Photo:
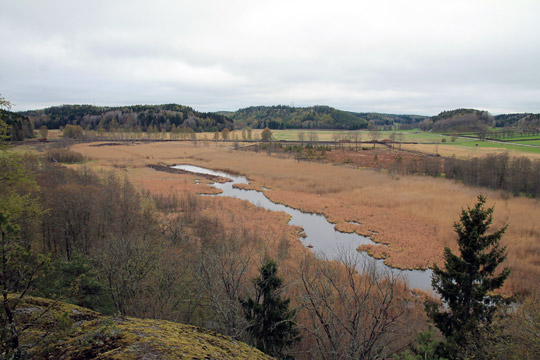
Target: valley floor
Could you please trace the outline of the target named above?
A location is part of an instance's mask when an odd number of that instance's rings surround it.
[[[453,226],[462,208],[474,205],[477,195],[484,194],[488,199],[488,206],[495,206],[493,229],[510,224],[502,242],[508,249],[508,259],[504,264],[513,270],[505,286],[505,291],[527,291],[532,283],[540,284],[540,224],[537,220],[540,210],[540,201],[532,199],[508,197],[496,191],[466,186],[449,180],[418,176],[395,176],[369,169],[358,169],[345,165],[300,161],[280,155],[257,152],[234,150],[230,144],[181,142],[154,142],[150,143],[125,143],[113,145],[85,143],[72,146],[72,150],[79,152],[91,160],[84,165],[100,169],[110,169],[126,175],[143,189],[156,193],[184,192],[195,193],[215,193],[216,189],[208,186],[209,180],[201,179],[199,184],[195,175],[166,173],[149,168],[149,164],[190,164],[246,175],[250,180],[250,187],[263,191],[272,200],[304,211],[323,214],[341,230],[367,235],[380,244],[366,249],[376,256],[386,258],[386,263],[398,268],[423,268],[434,263],[441,264],[444,246],[456,250]],[[287,226],[287,218],[263,210],[256,212],[239,200],[216,198],[218,205],[212,209],[215,215],[230,222],[241,221],[270,239],[277,235],[288,238],[296,252],[306,251],[297,239],[299,229]]]

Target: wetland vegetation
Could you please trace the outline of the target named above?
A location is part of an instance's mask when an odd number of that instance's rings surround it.
[[[183,132],[159,129],[147,131],[83,129],[79,124],[65,124],[63,137],[53,130],[47,132],[50,142],[27,142],[1,150],[2,250],[18,262],[4,262],[4,301],[2,344],[5,355],[22,352],[54,355],[54,342],[74,338],[73,316],[54,311],[42,300],[24,300],[33,295],[80,305],[108,315],[166,320],[199,326],[254,345],[280,358],[389,358],[405,358],[420,345],[430,347],[438,356],[463,357],[530,357],[539,351],[534,339],[538,325],[538,286],[540,282],[540,240],[538,190],[538,161],[532,152],[486,153],[483,145],[461,153],[460,136],[469,136],[474,129],[462,129],[461,135],[396,129],[382,130],[394,120],[384,116],[368,119],[371,129],[349,131],[300,129],[292,130],[236,129],[232,126],[204,133],[202,127]],[[489,321],[457,341],[453,331],[430,331],[423,301],[432,298],[427,290],[391,269],[413,270],[435,267],[440,278],[440,270],[452,261],[447,253],[463,250],[454,231],[462,208],[471,207],[479,194],[485,194],[495,230],[508,225],[505,234],[497,240],[505,251],[503,266],[512,269],[495,294],[506,297],[515,294],[513,306],[490,309]],[[272,344],[261,343],[261,329],[254,331],[257,317],[258,307],[273,302],[277,304],[289,324]],[[114,325],[106,325],[90,346],[95,353],[120,345]],[[526,136],[508,135],[504,139],[518,142],[534,138],[534,117],[526,115],[511,123],[530,127]],[[192,172],[163,170],[182,163],[218,171],[210,177]],[[443,115],[445,131],[455,115],[460,125],[472,115],[491,122],[483,113],[459,112]],[[267,264],[276,264],[272,277],[277,285],[262,296]],[[47,322],[38,322],[41,311],[31,312],[28,301],[43,301]],[[36,342],[36,334],[46,334],[51,323],[64,331]],[[309,225],[312,218],[323,219],[331,234]],[[18,316],[43,328],[20,326]],[[363,251],[379,260],[365,262]],[[445,155],[444,151],[455,151],[455,157]],[[162,329],[172,325],[153,323]],[[427,119],[408,119],[413,123]]]

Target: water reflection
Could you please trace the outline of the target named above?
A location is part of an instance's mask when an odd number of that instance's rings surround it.
[[[377,244],[367,237],[361,236],[355,233],[344,233],[336,230],[334,224],[330,223],[324,216],[311,213],[305,213],[299,210],[280,204],[277,204],[269,200],[263,192],[233,188],[233,184],[248,184],[249,182],[246,177],[233,175],[222,172],[191,165],[176,165],[172,167],[194,173],[218,176],[228,178],[231,182],[211,184],[223,192],[214,196],[226,196],[246,200],[257,206],[273,211],[282,211],[291,216],[289,224],[302,227],[306,236],[300,239],[304,245],[309,246],[315,253],[320,254],[329,259],[335,259],[345,251],[355,251],[361,244]],[[392,271],[394,274],[403,276],[408,279],[411,288],[417,288],[431,293],[431,270],[402,270],[389,267],[384,264],[383,260],[375,260],[378,267]],[[363,251],[362,256],[368,261],[374,260]]]

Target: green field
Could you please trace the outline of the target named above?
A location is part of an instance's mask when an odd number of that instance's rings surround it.
[[[512,150],[522,152],[540,154],[540,147],[535,147],[519,145],[519,143],[502,143],[487,141],[481,141],[473,139],[469,140],[460,139],[455,142],[448,142],[444,145],[454,146],[473,147],[491,148]],[[532,141],[527,141],[526,144],[535,145],[540,145],[540,141],[536,143]]]
[[[417,129],[411,130],[397,131],[395,132],[404,134],[406,143],[407,142],[430,143],[440,143],[442,138],[446,138],[448,143],[450,140],[450,136],[445,135],[437,133],[433,133],[421,131]],[[394,131],[381,131],[386,134],[384,138],[389,138],[390,134]]]
[[[408,142],[414,142],[422,144],[439,144],[442,146],[454,146],[476,148],[474,147],[501,149],[513,150],[519,152],[540,154],[540,144],[540,140],[520,141],[528,137],[520,137],[518,141],[512,142],[502,143],[487,141],[482,141],[475,139],[459,138],[454,142],[451,141],[452,136],[444,134],[425,132],[415,129],[414,130],[396,131],[380,131],[380,136],[379,140],[390,139],[392,132],[403,134],[403,141]],[[305,135],[305,141],[308,141],[310,130],[292,129],[294,130],[272,130],[274,138],[278,140],[298,141],[298,134],[302,131]],[[319,141],[334,141],[334,136],[336,133],[345,134],[349,134],[353,131],[341,130],[313,130],[317,135]],[[370,141],[369,130],[357,130],[361,135],[361,141]],[[538,147],[525,145],[537,145]],[[471,132],[469,135],[475,136]],[[446,142],[441,141],[446,138]]]
[[[392,133],[400,133],[404,135],[404,141],[407,142],[430,143],[439,143],[442,138],[447,138],[449,142],[451,137],[443,135],[419,131],[420,130],[392,131],[380,131],[380,140],[386,139],[390,139]],[[317,134],[318,141],[334,141],[334,136],[336,133],[343,134],[349,134],[355,132],[359,132],[361,135],[361,141],[370,141],[369,130],[363,130],[351,131],[347,130],[313,130]],[[275,140],[279,140],[298,141],[298,134],[302,131],[305,135],[306,142],[309,138],[309,134],[312,130],[291,129],[292,130],[272,130],[273,136]]]
[[[527,145],[533,145],[540,146],[540,139],[535,139],[537,140],[512,140],[511,143]]]
[[[540,134],[536,133],[522,134],[518,133],[512,134],[514,136],[509,136],[503,137],[502,135],[504,134],[498,134],[502,136],[500,137],[496,135],[498,135],[496,131],[495,132],[488,135],[488,137],[493,138],[497,140],[508,141],[515,142],[523,140],[540,140]]]
[[[527,136],[529,137],[522,136],[510,138],[500,138],[502,139],[495,138],[496,140],[509,141],[513,142],[520,141],[527,141],[540,140],[540,137],[537,135],[533,135],[535,136]]]

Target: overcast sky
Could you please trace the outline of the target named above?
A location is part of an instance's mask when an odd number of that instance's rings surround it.
[[[65,104],[119,105],[177,103],[191,106],[200,111],[234,110],[253,105],[327,105],[346,110],[433,115],[441,111],[462,107],[483,109],[495,114],[509,112],[540,112],[540,0],[443,0],[298,1],[172,0],[135,1],[131,0],[86,1],[70,0],[0,0],[0,94],[14,104],[15,111]]]

